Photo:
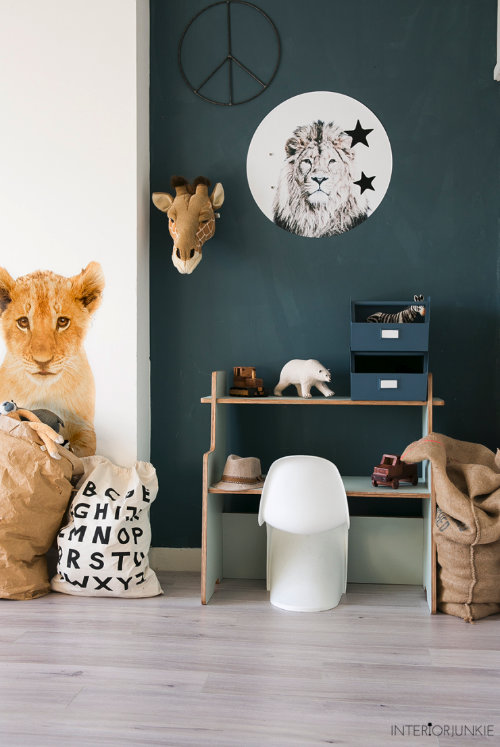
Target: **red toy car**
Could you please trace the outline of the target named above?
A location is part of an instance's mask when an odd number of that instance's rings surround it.
[[[408,482],[415,486],[418,484],[418,464],[407,464],[401,461],[400,456],[387,454],[384,454],[379,466],[375,467],[372,476],[372,485],[375,487],[381,485],[385,486],[390,485],[396,490],[399,486],[400,482]]]

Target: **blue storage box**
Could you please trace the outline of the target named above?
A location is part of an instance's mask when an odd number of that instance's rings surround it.
[[[425,401],[427,397],[428,371],[428,352],[404,352],[388,353],[372,352],[351,352],[351,399],[355,400],[390,401]]]
[[[425,316],[420,317],[418,321],[402,323],[375,323],[366,321],[367,317],[374,313],[380,312],[393,314],[412,305],[416,305],[415,301],[351,301],[351,351],[384,351],[391,352],[414,351],[427,351],[429,342],[430,306],[430,297],[427,297],[424,302],[417,304],[425,307]]]

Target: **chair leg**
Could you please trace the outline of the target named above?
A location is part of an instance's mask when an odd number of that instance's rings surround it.
[[[267,548],[266,563],[266,590],[270,592],[271,584],[271,541],[272,527],[266,523]]]
[[[273,528],[269,562],[270,600],[272,604],[283,609],[294,611],[316,611],[332,609],[338,605],[345,590],[346,572],[346,525],[335,529],[307,535],[290,533]]]
[[[344,593],[346,592],[347,586],[348,561],[348,529],[346,526],[345,533],[345,574]]]

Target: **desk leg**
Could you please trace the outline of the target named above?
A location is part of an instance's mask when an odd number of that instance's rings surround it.
[[[226,394],[226,376],[224,372],[213,372],[212,376],[211,405],[211,439],[210,450],[203,456],[202,553],[201,578],[201,603],[207,604],[213,593],[217,582],[222,580],[222,517],[224,498],[223,494],[208,493],[208,488],[221,477],[226,458],[226,418],[227,408],[223,405],[218,405],[216,399]]]
[[[437,586],[437,572],[436,547],[433,532],[433,528],[435,521],[436,504],[435,495],[432,479],[432,470],[429,462],[423,462],[423,476],[429,485],[430,493],[430,499],[423,499],[424,539],[423,584],[426,591],[427,603],[432,614],[436,614],[437,604],[436,590]],[[423,408],[422,435],[427,436],[433,429],[433,397],[432,374],[429,374],[427,403]]]
[[[222,580],[222,513],[224,496],[220,494],[208,494],[204,513],[206,518],[206,538],[203,543],[202,554],[202,603],[207,604],[214,592],[216,583]]]

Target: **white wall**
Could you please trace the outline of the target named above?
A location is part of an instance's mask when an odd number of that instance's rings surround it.
[[[148,257],[149,235],[149,0],[0,0],[0,263],[15,277],[41,268],[65,275],[74,275],[92,259],[101,262],[106,280],[104,299],[87,338],[86,348],[96,382],[96,415],[97,451],[124,465],[149,457],[149,388]]]

